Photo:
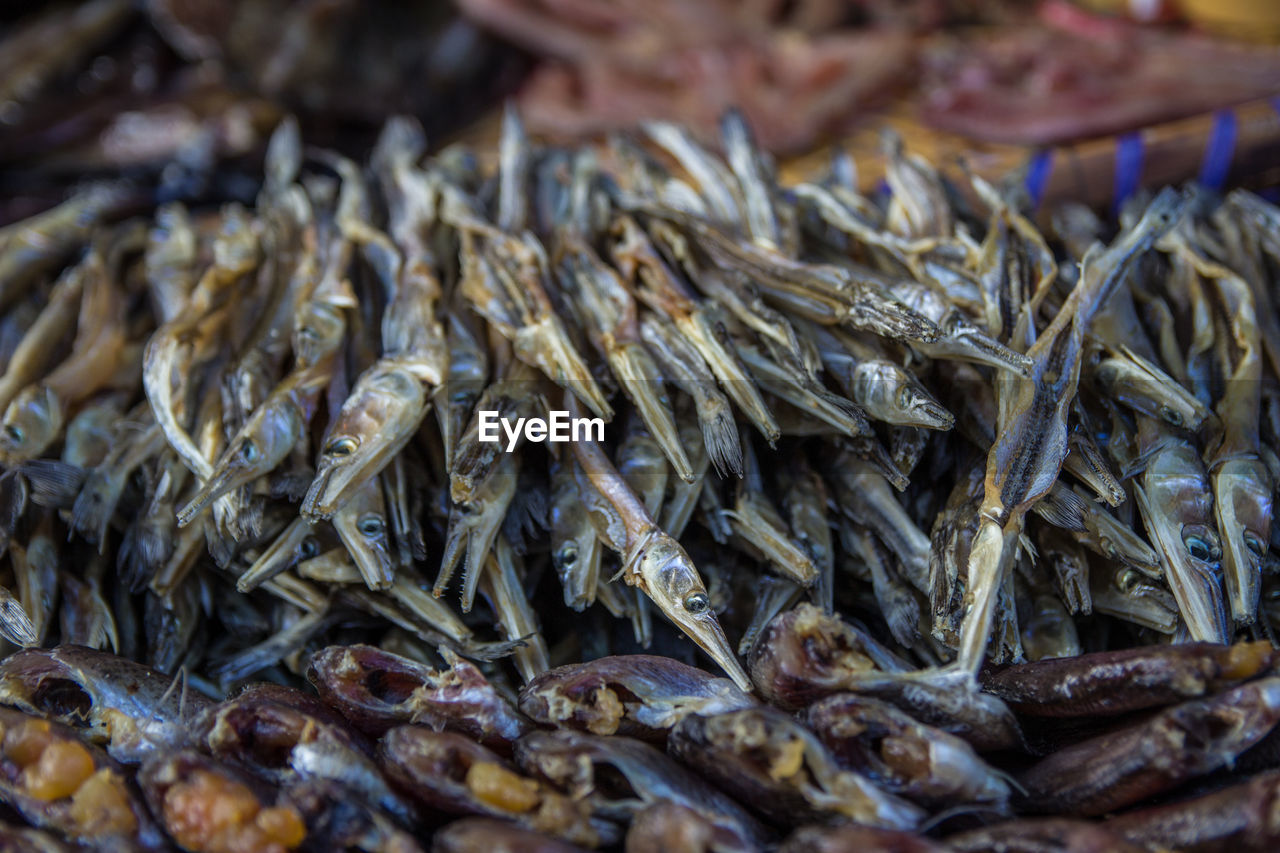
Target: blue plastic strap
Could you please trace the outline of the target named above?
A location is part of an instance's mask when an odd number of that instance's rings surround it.
[[[1115,159],[1113,214],[1118,214],[1123,203],[1138,190],[1141,178],[1144,148],[1140,131],[1123,135],[1117,138]]]
[[[1220,189],[1226,181],[1234,152],[1237,129],[1237,120],[1233,111],[1225,110],[1215,114],[1213,125],[1200,169],[1198,180],[1204,186],[1215,190]]]
[[[1042,201],[1045,188],[1053,167],[1053,154],[1051,149],[1044,149],[1037,152],[1032,158],[1027,167],[1025,179],[1025,187],[1033,210],[1037,209]]]

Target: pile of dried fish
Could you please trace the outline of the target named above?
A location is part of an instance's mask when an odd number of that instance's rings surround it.
[[[512,697],[456,655],[439,669],[367,645],[331,646],[313,655],[306,675],[319,693],[261,682],[218,704],[136,662],[77,646],[23,650],[0,665],[0,714],[0,799],[31,828],[0,820],[0,843],[5,849],[61,851],[69,844],[207,853],[284,853],[291,850],[432,851],[569,851],[600,847],[638,851],[986,851],[1271,850],[1280,838],[1272,809],[1280,788],[1276,762],[1280,700],[1277,654],[1269,643],[1165,645],[1013,665],[991,675],[986,694],[898,688],[892,677],[912,667],[861,630],[806,604],[771,621],[752,660],[752,673],[765,704],[727,680],[662,656],[613,656],[549,670]],[[1091,821],[1173,790],[1183,799]]]
[[[1008,762],[1024,809],[1102,814],[1218,768],[1268,733],[1271,720],[1270,670],[1269,645],[1143,647],[1271,638],[1275,597],[1271,502],[1280,461],[1280,333],[1273,302],[1280,210],[1243,191],[1221,200],[1168,189],[1125,210],[1116,235],[1084,208],[1061,208],[1048,235],[1020,211],[1017,197],[976,178],[954,187],[893,139],[885,198],[859,196],[851,162],[838,158],[823,179],[783,188],[737,113],[722,120],[723,158],[674,125],[653,123],[598,150],[533,145],[509,111],[494,175],[456,146],[425,160],[426,138],[411,119],[389,121],[365,168],[332,151],[305,148],[291,120],[273,134],[256,205],[202,211],[163,205],[149,222],[123,219],[116,188],[90,188],[51,211],[0,231],[0,552],[0,630],[16,645],[109,648],[219,700],[250,675],[296,686],[317,648],[362,643],[451,670],[450,697],[497,719],[463,733],[514,751],[522,773],[578,773],[590,748],[622,767],[660,762],[667,792],[649,799],[702,803],[667,758],[526,729],[584,715],[582,728],[668,741],[669,751],[782,826],[833,814],[898,830],[924,827],[927,811],[986,803],[1007,811],[1011,788],[967,749],[1047,752],[998,696],[1031,717],[1099,713],[1045,687],[1141,670],[1146,690],[1120,711],[1190,701],[1107,738],[1182,762],[1153,782],[1123,778],[1124,796],[1082,791],[1078,809],[1059,788],[1078,775]],[[568,678],[550,667],[648,649],[693,662],[697,644],[731,679],[715,682],[666,658],[587,676],[568,698],[538,688]],[[8,700],[83,721],[92,685]],[[553,413],[608,422],[568,443],[548,443],[530,424]],[[429,677],[415,671],[352,685],[384,705]],[[143,772],[142,784],[169,785],[212,759],[182,752],[186,766]],[[1006,677],[982,666],[1059,658],[1067,670],[1008,670],[1048,674]],[[971,769],[941,782],[917,764],[946,760]],[[609,820],[633,814],[625,784],[602,811]],[[526,686],[520,714],[500,702],[516,674]],[[1059,738],[1082,750],[1092,718]],[[737,815],[732,801],[706,793],[717,814]],[[645,823],[656,833],[683,816],[663,813]],[[587,781],[559,779],[576,803]],[[756,705],[752,690],[802,719]]]

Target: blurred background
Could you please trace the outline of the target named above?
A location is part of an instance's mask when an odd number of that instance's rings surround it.
[[[121,176],[137,183],[140,205],[175,197],[214,200],[253,197],[266,136],[284,114],[298,115],[307,141],[362,157],[386,117],[407,112],[420,118],[436,147],[464,143],[486,157],[494,145],[500,104],[513,97],[532,131],[557,141],[605,136],[647,119],[674,119],[711,141],[724,109],[739,106],[788,178],[820,167],[836,144],[853,152],[863,188],[875,191],[886,126],[943,169],[971,168],[991,178],[1021,181],[1032,203],[1065,196],[1106,208],[1144,186],[1196,179],[1214,188],[1228,182],[1265,190],[1280,181],[1280,4],[1270,0],[478,0],[94,0],[40,4],[0,0],[0,224],[49,208],[84,180]]]

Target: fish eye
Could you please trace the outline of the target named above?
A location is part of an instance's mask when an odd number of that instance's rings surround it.
[[[360,533],[367,537],[377,536],[383,532],[385,526],[383,521],[379,516],[373,515],[366,515],[359,520],[357,524],[357,528]]]
[[[1251,533],[1246,532],[1244,536],[1245,543],[1248,550],[1256,556],[1261,557],[1265,556],[1267,549],[1266,544],[1257,536]]]
[[[1159,407],[1158,413],[1161,419],[1173,426],[1178,427],[1183,426],[1184,420],[1181,413],[1174,409],[1168,406],[1163,405]]]
[[[1116,576],[1116,587],[1123,593],[1128,594],[1133,592],[1141,583],[1142,579],[1139,573],[1133,569],[1126,569]]]
[[[20,426],[12,425],[6,425],[4,429],[7,437],[15,444],[22,444],[25,438],[25,434]]]
[[[1211,552],[1207,543],[1202,537],[1193,535],[1185,538],[1184,543],[1190,555],[1199,560],[1206,561],[1210,558]]]
[[[324,450],[324,454],[332,457],[345,457],[350,455],[355,452],[359,445],[359,441],[356,438],[348,436],[343,436],[331,440],[326,446]]]
[[[463,501],[457,504],[457,508],[460,514],[464,516],[468,516],[476,512],[479,509],[475,501]]]
[[[299,332],[300,336],[308,339],[317,337],[317,333],[315,329],[308,325],[300,327]]]
[[[557,561],[560,566],[566,568],[571,567],[576,563],[578,556],[578,548],[575,542],[568,542],[557,552]]]
[[[242,446],[241,455],[246,462],[252,463],[256,461],[259,455],[258,450],[254,442],[250,440],[245,440]]]
[[[1214,561],[1220,557],[1220,551],[1212,533],[1207,531],[1201,532],[1199,528],[1183,531],[1183,542],[1188,553],[1195,559],[1207,562]]]
[[[317,540],[313,537],[308,536],[299,544],[299,554],[301,559],[310,559],[316,556],[319,551],[319,545]]]
[[[683,605],[686,611],[694,615],[698,615],[708,610],[710,605],[709,598],[705,593],[699,592],[695,592],[686,596],[683,601]]]
[[[912,389],[908,386],[904,385],[899,391],[897,397],[898,405],[904,408],[909,408],[913,401]]]

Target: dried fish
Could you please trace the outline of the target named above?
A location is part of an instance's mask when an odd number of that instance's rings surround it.
[[[727,679],[710,677],[706,672],[667,658],[648,655],[630,655],[601,658],[591,662],[556,668],[531,681],[521,693],[520,707],[534,722],[587,731],[599,735],[619,734],[662,743],[668,730],[690,714],[710,714],[756,705],[754,700]]]
[[[971,176],[958,188],[898,139],[885,138],[890,194],[858,195],[847,157],[808,182],[786,187],[743,113],[723,116],[719,149],[679,125],[654,122],[601,148],[564,149],[531,137],[508,107],[495,153],[456,145],[433,152],[415,119],[387,121],[366,164],[302,141],[305,121],[283,120],[266,145],[261,186],[188,192],[186,181],[222,181],[218,139],[191,145],[157,185],[99,187],[0,231],[0,622],[0,634],[23,646],[0,663],[1,728],[44,733],[0,738],[0,788],[15,817],[76,844],[281,852],[299,848],[416,851],[430,828],[436,848],[595,846],[705,850],[790,849],[1123,848],[1124,843],[1266,847],[1271,787],[1241,774],[1274,767],[1278,532],[1270,517],[1280,462],[1280,344],[1273,318],[1280,210],[1260,197],[1165,190],[1127,202],[1115,229],[1076,208],[1056,209],[1053,239],[1025,212],[1018,191]],[[131,16],[210,68],[240,67],[250,2],[227,9],[227,34],[180,3],[152,2]],[[311,65],[293,52],[350,12],[339,2],[327,19],[305,4],[285,16],[297,35],[260,72],[283,92]],[[29,799],[49,759],[25,741],[63,756],[90,792]],[[135,782],[148,802],[106,810],[132,827],[93,842],[75,805],[130,803]],[[1060,821],[1138,805],[1144,810],[1099,825]],[[1204,776],[1183,810],[1162,798]],[[815,2],[776,12],[784,19],[824,14]],[[1234,807],[1210,788],[1245,784]]]
[[[829,750],[809,731],[778,709],[762,707],[685,717],[672,731],[668,748],[674,756],[777,823],[843,818],[856,823],[890,829],[914,829],[923,817],[923,810],[882,790],[860,773],[840,768]]]
[[[182,746],[188,738],[190,719],[210,704],[206,698],[183,687],[180,680],[112,654],[74,646],[60,646],[50,650],[28,649],[13,655],[0,663],[0,700],[29,713],[85,728],[92,741],[106,744],[111,756],[123,762],[136,763],[149,754]]]
[[[1064,747],[1017,776],[1025,808],[1042,813],[1065,809],[1087,816],[1103,814],[1161,793],[1187,780],[1233,762],[1236,756],[1258,741],[1280,721],[1280,679],[1266,678],[1226,691],[1211,698],[1193,700],[1168,709],[1150,719]]]
[[[508,752],[512,743],[532,727],[526,719],[494,689],[473,665],[454,656],[448,671],[440,671],[371,646],[325,648],[311,659],[308,675],[324,699],[362,730],[377,735],[400,723],[421,722],[438,729],[442,728],[460,731],[493,748]]]

